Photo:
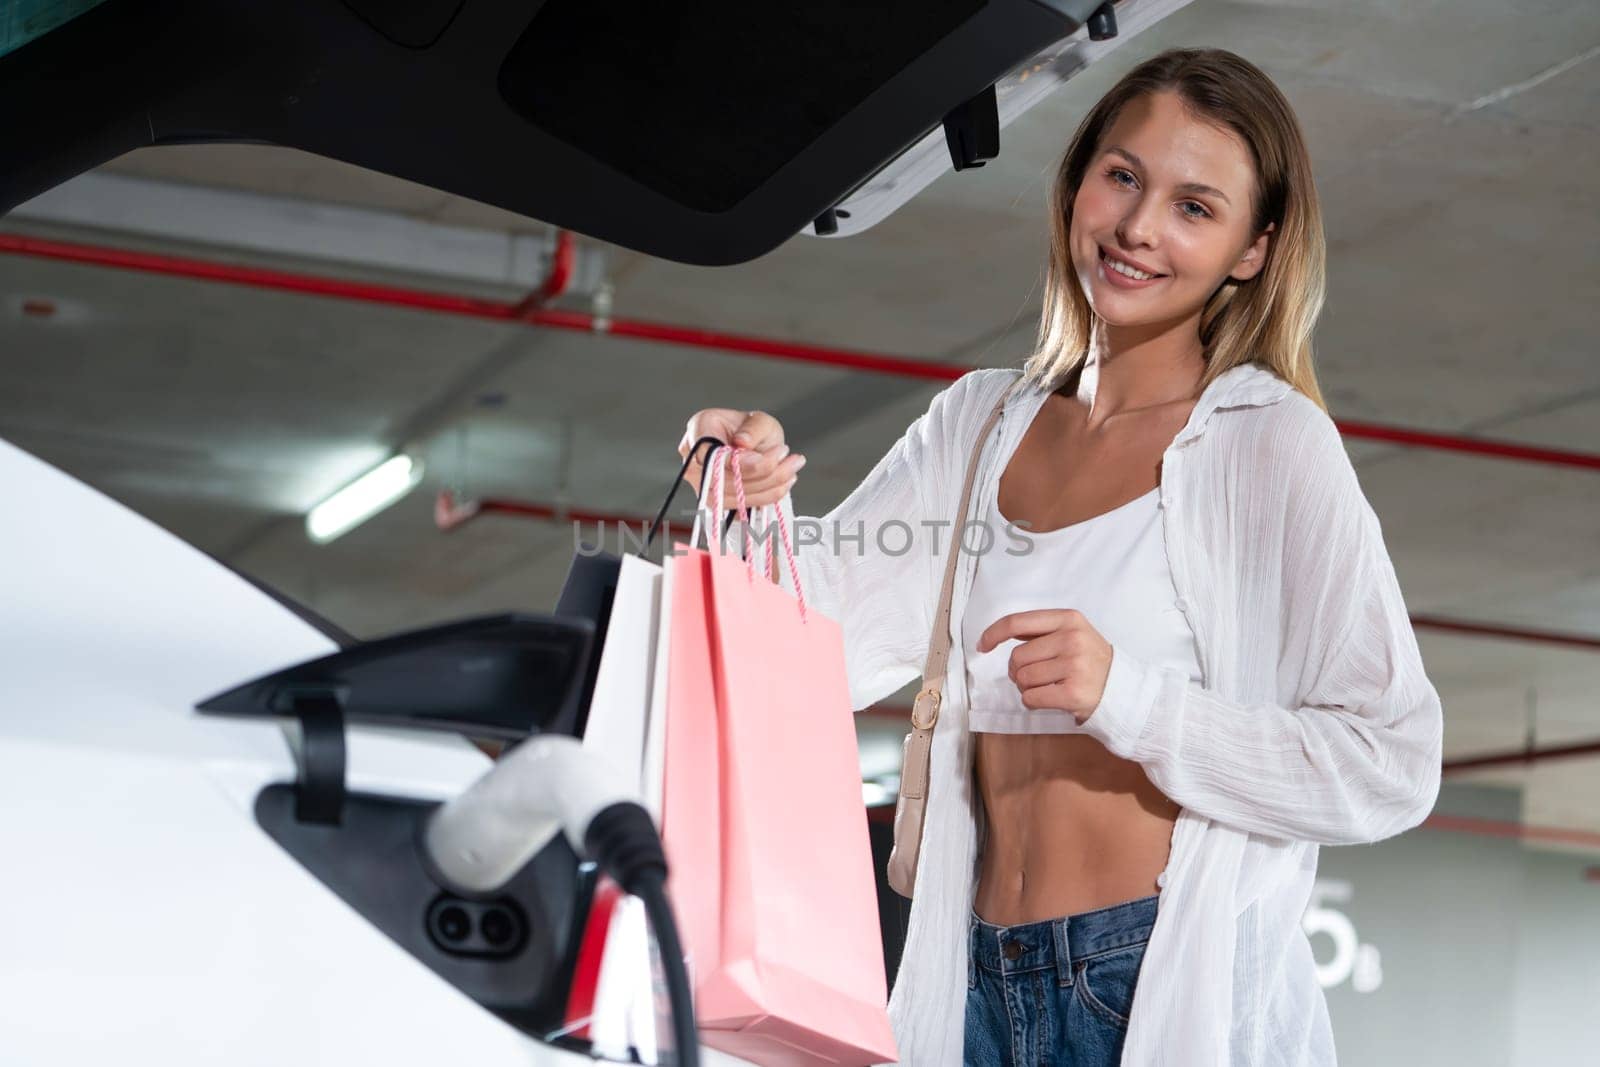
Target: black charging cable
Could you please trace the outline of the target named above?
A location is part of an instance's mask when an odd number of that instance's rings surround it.
[[[692,994],[676,920],[665,889],[668,868],[662,844],[650,814],[639,804],[624,801],[607,806],[595,815],[584,837],[585,850],[625,891],[643,901],[658,946],[671,1005],[673,1052],[680,1067],[699,1067],[700,1051]]]

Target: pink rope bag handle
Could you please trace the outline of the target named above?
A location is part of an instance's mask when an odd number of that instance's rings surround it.
[[[710,487],[712,497],[720,503],[725,487],[723,470],[725,466],[732,468],[738,507],[736,511],[743,528],[743,535],[749,579],[753,583],[756,576],[753,546],[747,517],[752,515],[746,503],[740,460],[743,453],[753,451],[737,446],[731,446],[727,464],[715,463],[711,478],[715,480]],[[784,519],[781,507],[774,504],[780,536],[793,580],[802,623],[806,621],[807,612],[798,569],[794,559],[787,523]],[[763,579],[771,581],[773,576],[766,559],[768,553],[763,552]]]

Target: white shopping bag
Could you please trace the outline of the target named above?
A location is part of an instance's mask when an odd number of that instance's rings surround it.
[[[640,791],[644,805],[659,829],[663,798],[666,731],[665,714],[667,691],[667,666],[670,661],[670,614],[664,607],[672,602],[672,569],[658,569],[659,591],[657,602],[656,633],[652,665],[650,707],[654,713],[649,716],[644,741]]]
[[[665,706],[665,644],[670,632],[662,616],[664,568],[636,555],[623,556],[582,742],[586,749],[612,762],[623,780],[636,786],[647,810],[659,821],[665,734],[652,709]],[[613,903],[586,1031],[594,1055],[627,1062],[632,1050],[645,1065],[658,1063],[657,1029],[658,999],[647,920],[641,900],[624,895]]]
[[[661,566],[632,554],[622,558],[582,743],[585,749],[613,763],[620,774],[619,781],[643,789],[643,757],[653,691],[660,608]]]
[[[670,1008],[642,902],[630,896],[614,914],[612,932],[617,935],[614,957],[609,943],[605,965],[614,965],[621,975],[615,983],[628,989],[626,1014],[628,1038],[643,1065],[660,1063],[659,1033],[670,1033]],[[672,602],[672,568],[657,568],[657,605],[648,715],[643,745],[640,796],[659,830],[663,800],[666,729],[665,715],[670,641],[670,614],[664,607]]]

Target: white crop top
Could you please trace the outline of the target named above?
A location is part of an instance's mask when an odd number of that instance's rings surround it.
[[[1197,682],[1202,679],[1193,632],[1180,605],[1168,566],[1158,505],[1159,487],[1136,500],[1070,526],[1035,534],[1009,524],[992,501],[987,516],[993,534],[989,550],[979,554],[962,625],[970,699],[969,728],[975,732],[1022,734],[1060,734],[1085,732],[1067,710],[1026,708],[1008,670],[1010,656],[1021,640],[1009,638],[985,654],[975,651],[979,635],[1001,616],[1025,610],[1073,608],[1081,612],[1109,643],[1151,666],[1181,666]]]

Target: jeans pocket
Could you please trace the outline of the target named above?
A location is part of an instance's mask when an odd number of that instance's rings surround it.
[[[1075,984],[1077,993],[1087,1008],[1110,1024],[1121,1030],[1127,1029],[1135,988],[1146,945],[1141,943],[1092,957],[1076,964]]]

